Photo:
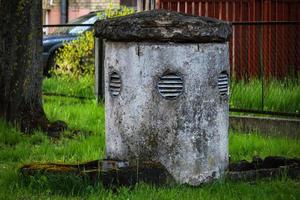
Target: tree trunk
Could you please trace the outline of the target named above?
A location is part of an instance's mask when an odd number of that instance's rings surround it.
[[[10,122],[17,123],[23,132],[30,132],[37,128],[48,131],[50,125],[45,115],[42,105],[42,73],[43,69],[42,62],[42,0],[0,0],[0,87],[0,118]]]

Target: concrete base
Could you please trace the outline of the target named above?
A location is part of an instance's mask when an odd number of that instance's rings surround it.
[[[296,119],[276,118],[258,117],[246,116],[230,116],[230,121],[229,125],[230,129],[239,131],[244,132],[251,132],[256,131],[263,134],[273,136],[281,136],[295,138],[300,138],[300,119]]]

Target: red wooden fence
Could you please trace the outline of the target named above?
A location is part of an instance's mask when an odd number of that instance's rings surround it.
[[[300,22],[293,23],[290,21],[300,21],[300,0],[209,0],[157,0],[156,4],[157,8],[170,10],[202,16],[206,16],[233,22],[233,36],[230,42],[230,59],[232,76],[239,79],[253,77],[259,77],[263,75],[267,78],[270,76],[281,79],[291,75],[298,76],[300,71]],[[279,21],[289,21],[289,23],[272,23]]]

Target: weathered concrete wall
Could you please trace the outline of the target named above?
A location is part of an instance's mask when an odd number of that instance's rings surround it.
[[[229,70],[228,51],[228,44],[224,43],[191,44],[163,43],[109,42],[105,43],[105,96],[106,118],[106,154],[109,159],[127,159],[131,162],[137,162],[141,160],[152,160],[161,162],[179,183],[185,183],[196,185],[220,176],[228,164],[228,101],[227,96],[220,97],[218,86],[218,77],[221,72]],[[169,71],[178,73],[183,79],[184,87],[182,95],[173,100],[164,99],[158,92],[157,85],[160,76]],[[114,72],[120,74],[122,83],[120,95],[113,97],[109,91],[109,75]]]

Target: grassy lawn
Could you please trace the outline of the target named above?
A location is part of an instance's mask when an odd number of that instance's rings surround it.
[[[66,95],[71,96],[76,96],[90,98],[94,98],[94,80],[91,78],[85,77],[78,80],[73,80],[60,78],[52,77],[53,78],[48,78],[44,79],[43,84],[43,92],[45,93],[49,93],[53,94],[53,93]]]
[[[43,133],[38,131],[31,136],[23,135],[15,128],[0,121],[0,199],[112,199],[201,199],[300,199],[300,182],[281,177],[275,180],[260,180],[254,183],[238,182],[231,182],[227,180],[221,180],[211,184],[200,187],[177,186],[161,187],[157,187],[149,185],[141,184],[130,190],[129,188],[120,188],[116,193],[104,188],[100,185],[92,186],[80,181],[75,178],[66,178],[66,180],[58,183],[50,180],[45,177],[26,183],[23,182],[18,175],[17,170],[22,164],[34,162],[47,162],[45,161],[74,163],[98,159],[104,157],[104,109],[103,105],[96,105],[95,101],[91,100],[85,101],[76,99],[61,97],[46,97],[44,99],[44,106],[48,117],[52,120],[60,119],[66,121],[71,129],[81,131],[78,135],[73,138],[69,138],[68,132],[59,140],[50,139],[44,136]],[[286,138],[274,138],[264,137],[256,133],[246,134],[230,132],[230,154],[232,160],[251,159],[253,155],[259,155],[263,157],[269,155],[281,155],[291,157],[300,157],[300,141]]]
[[[273,80],[268,82],[264,87],[264,110],[282,112],[300,112],[300,81],[298,80],[293,81],[289,80],[283,81],[277,81]],[[256,80],[253,80],[249,82],[239,81],[232,81],[230,89],[230,105],[232,108],[236,108],[251,109],[260,110],[262,106],[262,85],[260,81]]]

